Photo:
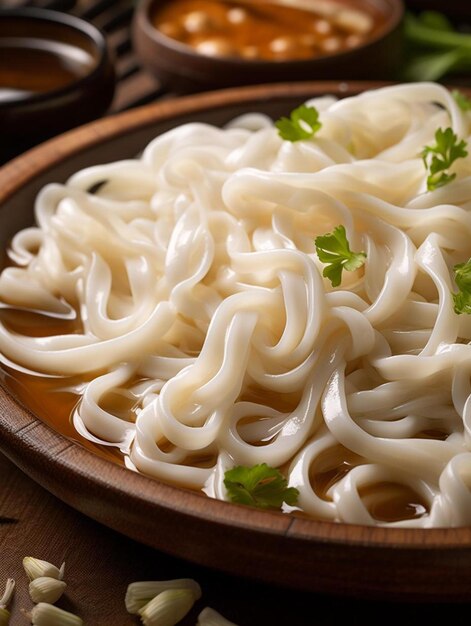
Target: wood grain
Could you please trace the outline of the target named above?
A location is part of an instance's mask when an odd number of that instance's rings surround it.
[[[381,618],[381,624],[452,622],[454,626],[469,625],[468,606],[462,604],[440,605],[431,602],[410,604],[381,602],[370,598],[366,600],[350,599],[286,589],[224,574],[171,557],[126,538],[73,510],[37,485],[0,454],[0,512],[11,521],[0,525],[0,588],[8,576],[16,578],[17,588],[12,608],[11,626],[26,626],[27,621],[20,613],[21,608],[31,609],[26,577],[21,564],[24,556],[34,556],[59,564],[65,560],[68,589],[59,605],[80,615],[88,626],[137,626],[139,620],[126,613],[123,600],[127,585],[132,581],[189,577],[198,581],[203,591],[202,598],[180,626],[194,626],[197,614],[205,606],[212,606],[239,626],[313,626],[330,626],[347,622],[351,626],[376,626]]]
[[[0,448],[20,468],[63,501],[92,518],[147,545],[198,563],[236,574],[308,590],[392,598],[458,600],[471,600],[471,529],[383,529],[319,522],[251,509],[209,499],[201,495],[157,482],[109,463],[57,434],[31,414],[2,387],[0,391]],[[18,158],[0,171],[0,228],[4,246],[12,223],[17,227],[31,219],[31,198],[46,180],[61,180],[88,160],[117,159],[133,153],[156,133],[189,119],[221,123],[235,113],[257,108],[268,112],[285,111],[306,98],[323,93],[356,93],[373,85],[365,83],[296,83],[292,84],[236,89],[164,102],[108,118],[68,133]]]

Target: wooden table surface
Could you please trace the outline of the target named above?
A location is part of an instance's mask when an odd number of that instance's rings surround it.
[[[181,625],[188,626],[196,624],[198,612],[205,606],[212,606],[240,626],[304,625],[335,626],[344,622],[350,624],[417,624],[433,619],[433,623],[469,624],[469,605],[435,605],[387,603],[376,600],[354,600],[341,597],[331,597],[272,587],[218,573],[146,548],[106,528],[68,507],[36,484],[15,467],[8,459],[0,454],[0,514],[3,521],[0,525],[0,587],[9,576],[17,580],[17,590],[12,608],[11,626],[27,625],[28,621],[21,613],[21,608],[29,609],[32,605],[27,592],[27,581],[21,563],[24,556],[33,556],[58,564],[66,560],[67,593],[57,605],[81,615],[88,626],[125,626],[139,623],[138,619],[126,613],[124,599],[127,583],[138,580],[161,580],[189,576],[199,581],[204,595]]]

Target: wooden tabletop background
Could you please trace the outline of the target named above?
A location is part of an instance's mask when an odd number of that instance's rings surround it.
[[[215,572],[147,548],[104,527],[63,504],[23,474],[8,459],[0,456],[0,588],[9,576],[16,579],[17,589],[12,607],[12,626],[26,625],[29,621],[21,614],[21,608],[31,609],[32,604],[27,591],[28,582],[22,567],[23,556],[33,556],[59,565],[65,560],[67,592],[57,605],[81,615],[87,626],[130,626],[140,623],[138,619],[126,613],[124,599],[127,584],[137,580],[162,580],[185,577],[195,578],[202,586],[203,596],[181,625],[186,626],[195,625],[198,613],[206,606],[211,606],[240,626],[336,626],[344,622],[349,625],[419,624],[430,620],[434,623],[469,624],[469,605],[458,604],[436,605],[388,603],[373,599],[347,599],[341,596],[326,596],[273,587]]]

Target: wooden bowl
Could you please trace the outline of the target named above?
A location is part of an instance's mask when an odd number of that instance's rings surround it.
[[[388,79],[400,64],[402,53],[402,34],[401,25],[404,11],[403,0],[368,0],[369,4],[378,9],[385,17],[384,25],[378,34],[361,45],[350,50],[305,60],[278,61],[254,60],[225,57],[212,57],[198,53],[188,46],[163,34],[152,25],[151,16],[156,6],[169,0],[142,0],[135,12],[133,23],[132,36],[134,49],[145,66],[152,70],[167,88],[188,92],[232,86],[288,81],[346,79]]]
[[[235,574],[312,591],[391,599],[471,600],[471,528],[423,530],[356,526],[323,522],[245,507],[210,499],[197,493],[166,485],[125,469],[99,457],[49,428],[11,396],[4,377],[0,389],[0,449],[26,473],[65,502],[102,523],[150,546],[183,558]],[[68,133],[41,146],[18,158],[0,170],[0,245],[3,250],[13,234],[33,222],[33,200],[43,185],[53,181],[63,181],[81,167],[133,156],[154,136],[179,124],[196,120],[221,125],[240,113],[258,110],[278,118],[309,97],[327,93],[340,95],[355,94],[374,85],[370,83],[293,83],[216,92],[164,102],[105,119]]]
[[[47,138],[100,117],[108,108],[113,98],[115,82],[114,68],[109,54],[105,38],[97,28],[81,19],[54,11],[40,9],[25,8],[13,10],[0,10],[0,42],[8,42],[8,49],[24,51],[27,42],[34,41],[38,52],[46,45],[55,51],[58,67],[68,68],[71,62],[70,54],[84,53],[90,60],[90,67],[75,79],[56,88],[43,86],[37,76],[27,79],[38,88],[29,93],[18,91],[17,97],[0,98],[0,163]],[[8,68],[8,85],[0,83],[0,87],[15,87],[13,76],[15,71],[16,80],[24,82],[29,66],[19,64],[17,68]],[[5,48],[0,48],[0,58]],[[48,71],[43,75],[48,79]],[[53,83],[49,76],[48,83]]]

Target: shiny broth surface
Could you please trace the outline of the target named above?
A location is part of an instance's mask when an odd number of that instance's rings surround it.
[[[93,57],[82,49],[72,45],[42,39],[15,37],[10,38],[0,37],[0,102],[25,98],[36,95],[64,88],[90,73],[95,63]]]

